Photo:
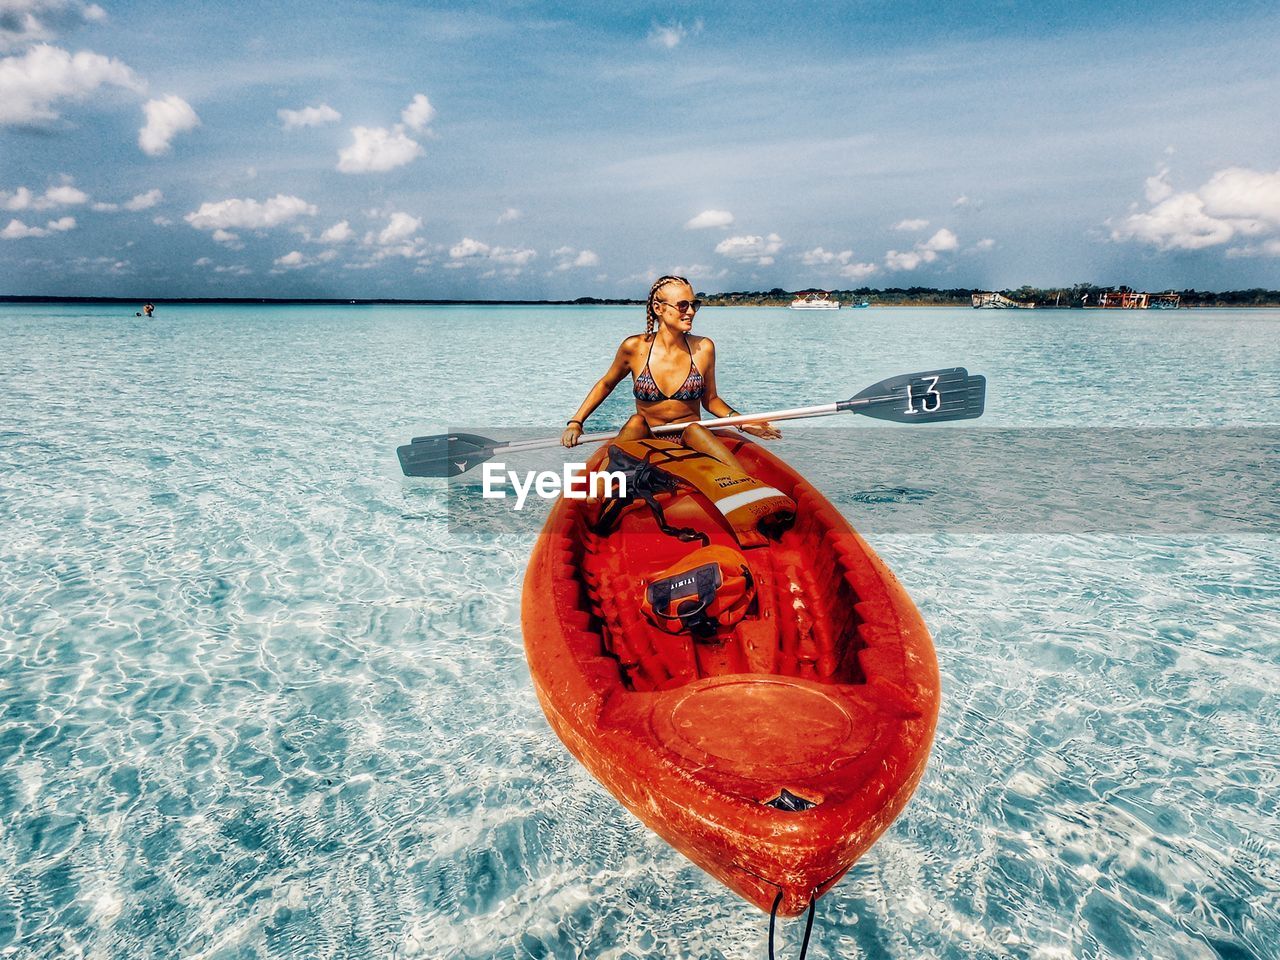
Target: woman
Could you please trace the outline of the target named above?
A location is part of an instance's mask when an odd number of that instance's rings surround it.
[[[717,393],[715,374],[715,345],[709,337],[691,335],[692,322],[700,304],[686,278],[664,275],[653,284],[647,302],[647,321],[645,334],[629,336],[622,342],[607,372],[591,389],[563,433],[561,443],[568,448],[579,444],[585,421],[629,373],[633,378],[633,392],[637,411],[619,432],[617,440],[634,440],[652,436],[650,427],[673,423],[691,423],[678,436],[682,444],[740,468],[736,459],[714,433],[697,423],[702,406],[715,418],[739,415]],[[763,439],[779,438],[781,432],[767,422],[743,425],[737,429]]]

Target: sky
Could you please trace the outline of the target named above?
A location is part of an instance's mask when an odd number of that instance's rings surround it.
[[[645,3],[344,3],[210,4],[65,0],[0,0],[0,294],[163,297],[195,296],[518,299],[643,296],[658,273],[684,273],[699,291],[928,286],[986,289],[1092,283],[1150,289],[1280,287],[1280,18],[1271,4],[1066,0],[982,2]]]

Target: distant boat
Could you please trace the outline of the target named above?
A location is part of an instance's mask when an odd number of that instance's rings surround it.
[[[857,303],[853,303],[849,304],[849,308],[866,308],[870,306],[869,302],[865,300]]]
[[[813,291],[798,297],[790,304],[789,308],[795,310],[836,310],[840,308],[840,301],[832,300],[827,292],[821,291]]]
[[[1098,307],[1108,309],[1178,309],[1180,305],[1180,295],[1172,292],[1159,294],[1124,290],[1117,292],[1104,292],[1099,296]]]
[[[971,295],[973,309],[1035,309],[1035,303],[1020,302],[1010,299],[997,292],[976,292]]]

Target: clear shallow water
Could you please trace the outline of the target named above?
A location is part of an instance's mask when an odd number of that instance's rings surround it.
[[[455,539],[439,486],[400,479],[393,448],[411,436],[461,423],[558,429],[640,315],[637,309],[164,307],[153,324],[117,308],[3,307],[0,329],[0,954],[36,957],[763,957],[767,919],[705,877],[629,816],[571,760],[542,719],[524,667],[517,595],[531,538]],[[1028,529],[1024,534],[891,533],[872,540],[917,600],[936,638],[945,691],[930,770],[904,816],[820,905],[811,957],[1273,957],[1280,938],[1280,696],[1280,549],[1274,536],[1071,536]],[[891,373],[962,363],[990,378],[987,425],[1200,427],[1280,424],[1280,313],[1234,311],[1144,315],[871,309],[816,319],[773,310],[705,310],[697,326],[718,339],[721,392],[743,409],[835,400]],[[858,525],[873,531],[887,480],[820,472],[814,478]],[[621,419],[629,405],[621,390],[596,419]],[[806,433],[793,427],[777,451],[803,451]],[[786,923],[784,949],[794,955],[803,924]],[[903,490],[937,487],[933,478],[901,477]]]

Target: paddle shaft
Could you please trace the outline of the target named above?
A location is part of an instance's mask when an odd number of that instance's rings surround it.
[[[744,424],[780,420],[806,419],[832,415],[891,400],[901,400],[900,396],[885,396],[864,398],[842,402],[717,418],[706,420],[665,424],[650,428],[652,434],[659,436],[676,433],[695,423],[707,428],[738,426]],[[561,445],[560,438],[544,438],[535,440],[517,441],[493,447],[494,453],[510,451],[514,452],[552,447]],[[579,444],[598,443],[613,439],[616,435],[615,431],[580,435]]]

